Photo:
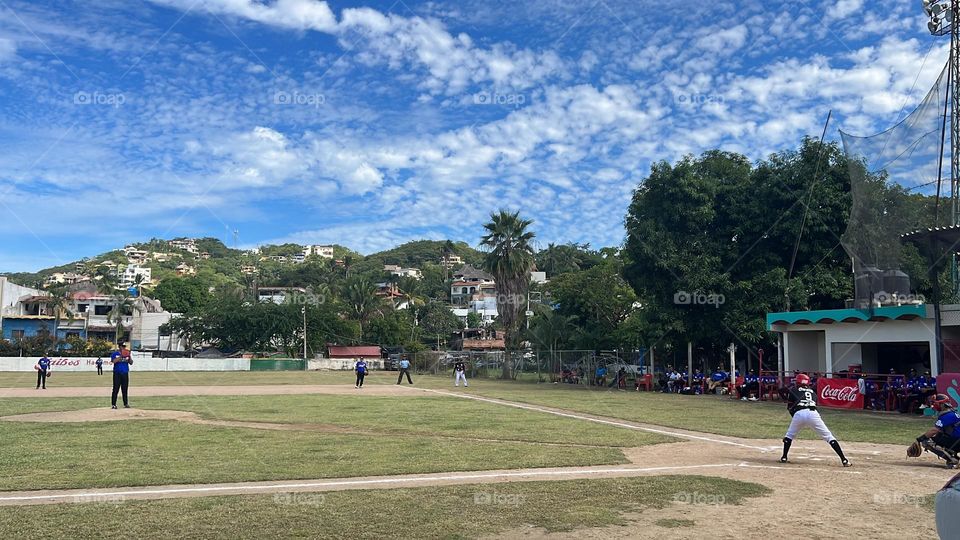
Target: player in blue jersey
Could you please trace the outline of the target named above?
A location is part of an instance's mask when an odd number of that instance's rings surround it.
[[[125,408],[130,408],[128,401],[129,371],[129,366],[133,364],[130,352],[123,343],[119,343],[119,349],[111,354],[111,362],[113,365],[113,385],[111,401],[112,409],[117,409],[117,401],[118,393],[122,392],[122,397]]]
[[[46,380],[50,370],[51,360],[45,356],[38,360],[35,369],[37,372],[37,382],[36,389],[45,389]]]
[[[362,358],[355,363],[356,381],[356,388],[362,388],[365,376],[367,372],[367,364]]]
[[[738,386],[737,389],[739,397],[742,401],[757,401],[760,390],[760,378],[753,369],[743,378],[743,384]]]
[[[960,462],[957,453],[960,448],[960,416],[952,405],[949,397],[943,394],[936,394],[932,402],[932,406],[939,414],[934,426],[915,440],[926,450],[929,451],[945,461],[947,468],[955,468]]]

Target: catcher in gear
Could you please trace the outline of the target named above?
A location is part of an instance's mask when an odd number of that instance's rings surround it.
[[[960,448],[960,416],[951,404],[950,398],[943,394],[936,394],[933,399],[931,405],[938,413],[938,417],[933,427],[918,438],[910,446],[907,451],[907,457],[919,457],[923,451],[929,451],[945,461],[947,468],[955,468],[960,462],[957,453]]]
[[[817,411],[816,402],[814,398],[815,392],[810,387],[810,379],[808,375],[800,373],[795,378],[795,384],[788,389],[788,396],[787,407],[792,417],[791,423],[783,440],[783,452],[780,463],[788,463],[788,453],[793,440],[800,429],[804,427],[811,427],[825,441],[832,447],[841,460],[841,464],[845,467],[851,466],[850,462],[845,456],[839,443],[827,427]]]

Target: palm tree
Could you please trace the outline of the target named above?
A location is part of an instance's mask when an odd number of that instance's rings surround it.
[[[382,305],[382,299],[376,295],[376,287],[372,282],[361,276],[354,276],[345,282],[343,292],[343,297],[348,307],[351,316],[360,323],[360,335],[362,341],[364,325],[377,313],[380,312]]]
[[[411,327],[411,341],[413,341],[416,328],[418,323],[417,314],[417,307],[425,304],[425,297],[423,293],[423,286],[420,280],[407,276],[403,276],[397,282],[397,288],[401,295],[402,302],[405,302],[411,311],[413,323]]]
[[[47,303],[54,315],[54,328],[53,332],[54,346],[56,350],[60,351],[59,334],[59,326],[65,314],[69,325],[75,320],[75,314],[72,310],[71,295],[68,289],[63,286],[58,286],[50,289]]]
[[[540,312],[533,321],[530,331],[530,337],[534,342],[550,351],[552,367],[555,356],[555,352],[563,342],[567,340],[576,330],[575,322],[576,318],[572,316],[565,316],[546,306],[541,306]],[[559,366],[555,373],[562,371],[562,366]]]
[[[119,343],[120,338],[123,331],[123,317],[125,313],[135,310],[141,310],[140,306],[128,297],[124,297],[118,294],[114,294],[114,306],[109,312],[107,318],[107,323],[115,325],[115,343]]]
[[[498,294],[498,317],[502,324],[505,332],[506,359],[504,363],[502,378],[512,378],[513,362],[511,351],[519,348],[520,337],[519,330],[520,314],[524,307],[526,295],[529,285],[529,274],[534,265],[534,256],[531,242],[536,235],[527,228],[534,222],[520,217],[518,212],[511,213],[501,209],[498,213],[491,214],[491,221],[483,226],[487,232],[482,238],[481,245],[488,248],[482,267],[494,277]]]
[[[455,253],[455,247],[452,241],[448,239],[446,240],[441,248],[441,253],[442,265],[444,269],[444,280],[447,281],[449,272],[448,264],[446,259],[451,255]]]

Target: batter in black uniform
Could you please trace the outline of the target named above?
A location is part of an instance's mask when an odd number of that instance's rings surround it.
[[[797,432],[804,427],[811,427],[825,441],[830,445],[840,458],[843,467],[849,467],[851,464],[844,454],[838,442],[825,424],[817,411],[814,391],[810,386],[810,377],[801,373],[795,377],[796,384],[788,389],[788,410],[792,416],[792,421],[783,440],[783,453],[780,460],[783,464],[788,462],[788,454],[792,441],[796,436]]]

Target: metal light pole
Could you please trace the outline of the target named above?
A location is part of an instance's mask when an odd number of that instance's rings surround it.
[[[303,355],[305,362],[307,359],[307,336],[306,313],[306,309],[304,305],[301,309],[303,320]]]
[[[930,18],[928,29],[933,36],[950,36],[950,48],[948,64],[948,86],[947,91],[950,107],[950,147],[951,225],[960,225],[960,94],[955,91],[960,75],[960,25],[958,19],[960,15],[960,0],[922,0],[923,9]],[[958,274],[957,258],[955,253],[951,253],[951,276],[953,293],[957,295],[960,278]]]

